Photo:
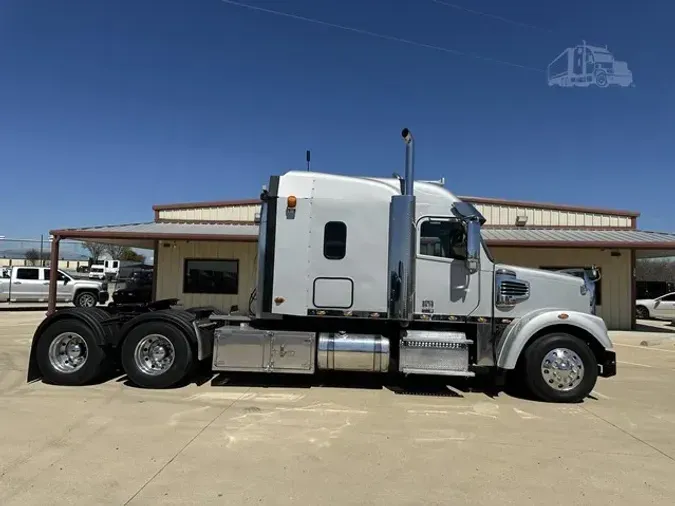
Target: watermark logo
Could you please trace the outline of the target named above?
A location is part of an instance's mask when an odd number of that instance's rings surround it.
[[[594,85],[600,88],[606,88],[611,85],[626,87],[633,87],[633,77],[626,62],[616,60],[607,47],[592,46],[583,41],[582,44],[566,49],[548,65],[547,74],[549,86],[572,87],[586,87]]]

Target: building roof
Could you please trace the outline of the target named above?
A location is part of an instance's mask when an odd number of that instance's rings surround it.
[[[139,247],[152,248],[155,240],[194,240],[209,241],[222,240],[252,242],[257,241],[258,233],[258,226],[253,224],[239,224],[232,222],[206,223],[183,222],[148,222],[73,229],[54,230],[49,233],[64,239],[92,240],[102,242],[114,241]],[[485,228],[482,233],[488,245],[503,247],[550,247],[609,248],[664,249],[675,249],[675,234],[671,234],[630,229],[618,230],[569,229],[507,228]]]
[[[566,229],[545,229],[525,228],[519,229],[494,227],[496,228],[487,228],[482,231],[485,240],[490,246],[531,247],[572,247],[591,248],[595,247],[606,248],[666,249],[675,249],[675,234],[645,231],[631,229],[621,230]]]
[[[484,197],[458,196],[457,198],[470,203],[492,205],[566,211],[593,214],[600,214],[618,216],[639,217],[640,213],[636,211],[611,209],[583,206],[527,201],[501,199]],[[178,210],[202,208],[260,204],[260,199],[245,199],[243,200],[233,200],[211,201],[165,204],[152,205],[155,212],[169,210]]]

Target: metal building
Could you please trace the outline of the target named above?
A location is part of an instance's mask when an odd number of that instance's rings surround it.
[[[598,312],[605,320],[610,329],[629,329],[634,326],[635,275],[635,259],[642,257],[670,256],[675,254],[675,234],[641,231],[637,229],[637,212],[471,197],[459,197],[475,204],[487,220],[483,235],[496,260],[505,263],[547,269],[599,267],[602,273],[598,288]],[[161,205],[154,206],[154,221],[146,223],[51,231],[57,243],[62,239],[85,239],[119,243],[153,250],[156,270],[154,292],[156,298],[178,297],[186,306],[211,305],[227,309],[234,305],[245,311],[255,284],[257,241],[256,216],[259,210],[259,200],[241,200]]]

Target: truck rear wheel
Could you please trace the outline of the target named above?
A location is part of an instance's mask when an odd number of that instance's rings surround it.
[[[53,384],[73,386],[86,384],[96,379],[103,371],[106,358],[106,353],[97,343],[90,328],[83,322],[72,319],[58,321],[47,327],[37,343],[37,360],[39,368],[45,382]]]
[[[124,341],[121,353],[122,366],[131,381],[138,386],[145,388],[168,388],[174,386],[186,378],[194,364],[194,354],[191,346],[185,335],[172,324],[161,322],[146,322],[132,329]]]
[[[524,359],[525,380],[530,391],[541,400],[549,402],[580,402],[590,393],[596,384],[598,373],[598,367],[596,358],[589,346],[581,339],[565,333],[554,333],[539,338],[526,349]]]

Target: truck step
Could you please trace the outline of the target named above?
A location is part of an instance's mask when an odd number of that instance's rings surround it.
[[[410,330],[401,338],[399,371],[406,374],[420,374],[470,377],[475,375],[469,369],[469,345],[473,343],[463,332],[452,332],[425,330]]]
[[[435,375],[447,376],[462,377],[475,377],[475,372],[471,371],[458,371],[450,370],[432,369],[434,370],[426,369],[420,369],[408,367],[403,371],[407,374]]]

